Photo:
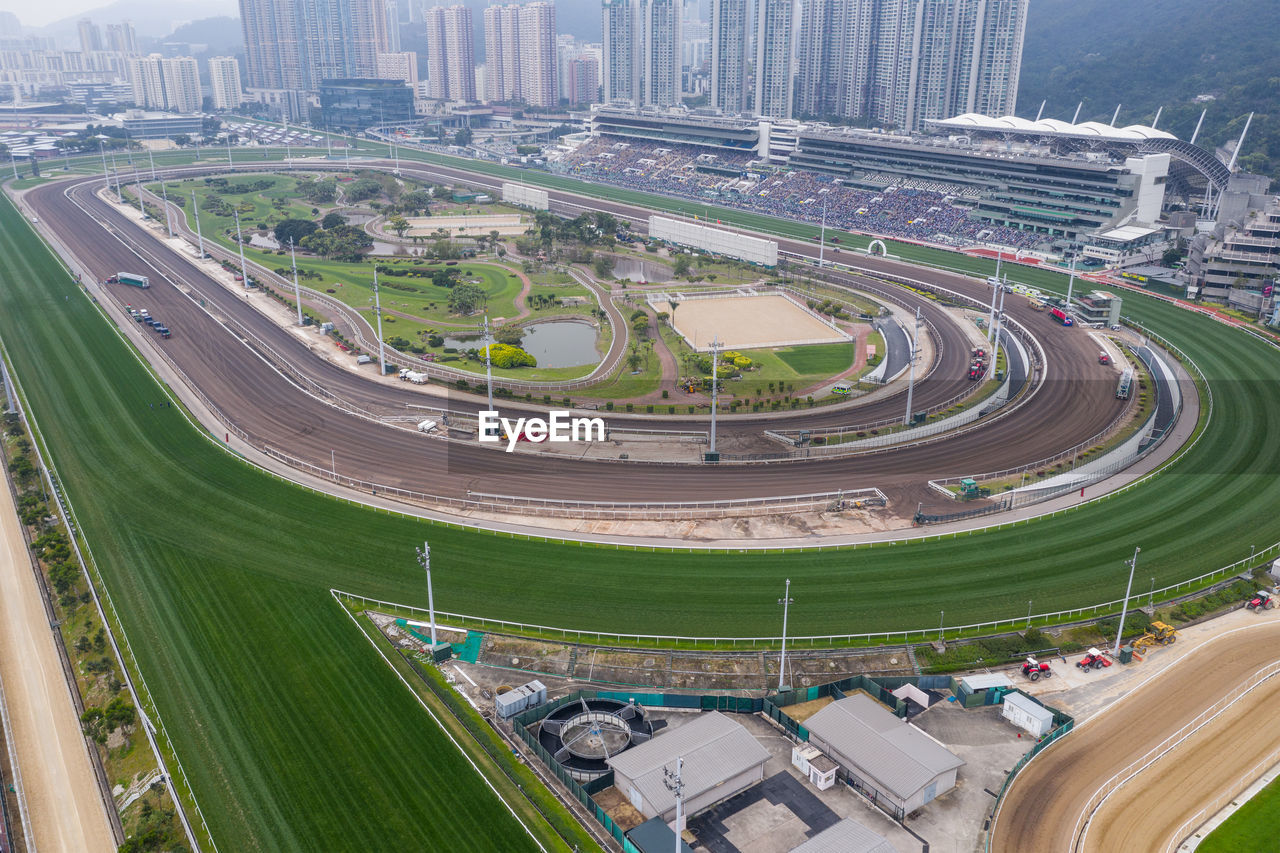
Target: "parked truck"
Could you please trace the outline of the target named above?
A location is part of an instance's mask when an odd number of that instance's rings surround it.
[[[114,283],[125,284],[145,289],[150,287],[148,276],[124,272],[119,272],[105,281],[108,283]]]
[[[1074,322],[1070,315],[1060,308],[1054,308],[1049,311],[1049,315],[1063,326],[1068,327],[1074,325]]]

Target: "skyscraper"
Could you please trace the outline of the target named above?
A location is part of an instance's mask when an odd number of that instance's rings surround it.
[[[795,107],[799,115],[861,119],[915,131],[927,120],[969,112],[999,115],[1014,112],[1028,0],[802,0],[795,96]]]
[[[427,96],[432,99],[471,102],[476,101],[475,69],[472,14],[470,9],[459,4],[451,7],[436,7],[423,12],[427,30],[428,76]]]
[[[418,87],[418,69],[417,54],[413,52],[392,52],[378,54],[377,77],[383,79],[403,80],[416,94]]]
[[[519,6],[514,4],[487,6],[483,13],[486,55],[485,70],[485,99],[491,101],[504,102],[517,100],[519,90]]]
[[[711,20],[710,24],[711,56],[710,107],[727,114],[740,114],[747,108],[748,0],[711,0]]]
[[[643,42],[641,73],[641,106],[674,107],[681,102],[681,40],[682,0],[643,0],[642,22]]]
[[[371,77],[376,74],[377,54],[389,51],[389,34],[385,0],[240,0],[241,19],[245,37],[248,87],[254,89],[317,91],[320,80],[328,78]]]
[[[793,52],[792,45],[794,4],[793,0],[761,0],[757,10],[755,81],[755,112],[761,116],[784,119],[791,117],[793,108],[792,67]]]
[[[640,100],[640,42],[639,5],[638,0],[602,0],[602,49],[603,71],[602,98],[605,103],[616,102],[629,102],[633,105],[638,105]]]
[[[82,19],[77,24],[79,39],[81,47],[81,52],[87,55],[92,52],[101,51],[103,47],[101,33],[98,27],[88,19]]]
[[[568,61],[567,85],[564,95],[571,105],[591,104],[599,98],[599,67],[597,57],[584,53]]]
[[[109,24],[105,27],[107,50],[128,55],[137,55],[139,52],[136,39],[136,33],[132,22],[124,21],[118,24]]]
[[[542,108],[556,108],[560,99],[556,34],[556,12],[554,2],[535,2],[519,7],[519,35],[517,41],[519,57],[519,99],[530,106]]]
[[[234,109],[240,106],[244,100],[238,63],[235,57],[227,56],[209,57],[208,63],[212,102],[215,110],[223,110]]]
[[[145,57],[130,57],[127,61],[127,68],[135,102],[138,106],[151,109],[169,110],[180,113],[193,113],[201,111],[202,98],[196,61],[193,57],[162,57],[158,53]]]

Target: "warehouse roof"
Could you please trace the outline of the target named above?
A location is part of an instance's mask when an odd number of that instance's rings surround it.
[[[806,728],[846,759],[904,801],[939,775],[962,766],[965,762],[921,730],[898,718],[868,695],[857,694],[827,705],[805,723]]]
[[[743,726],[721,713],[712,711],[609,759],[608,764],[619,774],[632,781],[644,799],[660,815],[675,806],[674,796],[664,785],[664,767],[674,771],[677,758],[683,758],[682,777],[685,799],[690,800],[754,766],[764,764],[771,755]]]
[[[1012,687],[1013,683],[1007,676],[1001,673],[988,673],[966,676],[960,679],[961,684],[971,692],[998,687]]]
[[[791,853],[896,853],[895,848],[883,837],[850,818],[845,818],[796,847],[792,848]]]

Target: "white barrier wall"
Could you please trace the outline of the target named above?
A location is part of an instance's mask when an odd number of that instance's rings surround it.
[[[770,267],[777,266],[778,244],[774,241],[762,239],[686,221],[651,215],[649,222],[649,237],[676,244],[700,249],[716,254]]]
[[[502,201],[538,210],[549,210],[549,197],[547,191],[521,184],[503,183],[502,188]]]

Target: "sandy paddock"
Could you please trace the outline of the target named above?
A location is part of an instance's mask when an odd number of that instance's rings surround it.
[[[655,311],[670,313],[673,326],[696,351],[709,351],[713,337],[717,337],[724,349],[747,349],[809,344],[847,342],[854,339],[849,333],[831,326],[787,297],[774,294],[679,299],[674,312],[669,302],[654,302]]]

